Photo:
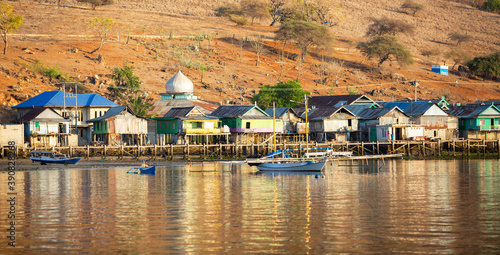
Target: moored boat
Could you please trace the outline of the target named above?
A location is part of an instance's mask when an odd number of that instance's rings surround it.
[[[50,164],[75,164],[82,158],[71,158],[66,154],[62,154],[49,151],[34,151],[30,152],[31,156],[29,157],[32,162],[39,162],[43,165]]]
[[[326,160],[313,161],[309,160],[310,161],[296,162],[271,162],[263,163],[257,166],[258,171],[284,171],[288,172],[292,171],[309,172],[321,172],[326,162]]]
[[[151,174],[155,175],[156,173],[156,166],[149,166],[148,163],[149,160],[144,160],[140,167],[134,167],[128,170],[127,173],[144,174]]]

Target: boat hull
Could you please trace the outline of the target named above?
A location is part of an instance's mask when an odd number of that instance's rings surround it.
[[[327,161],[322,161],[314,162],[310,161],[302,162],[284,162],[286,163],[278,162],[273,162],[263,163],[257,166],[258,171],[277,171],[290,172],[294,171],[305,172],[320,172],[323,168],[326,162]]]
[[[29,158],[33,161],[31,162],[39,162],[42,164],[76,164],[81,158],[62,159],[56,159],[48,157],[31,157]]]
[[[149,167],[142,167],[138,170],[140,170],[140,174],[155,174],[156,172],[156,166],[153,166]]]

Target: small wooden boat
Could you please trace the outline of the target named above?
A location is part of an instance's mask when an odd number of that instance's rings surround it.
[[[317,161],[307,160],[309,161],[297,162],[269,162],[260,164],[256,166],[259,171],[284,171],[289,172],[293,171],[308,172],[321,172],[327,160],[321,160]]]
[[[34,151],[30,152],[31,156],[29,157],[32,161],[33,162],[39,162],[43,165],[50,164],[75,164],[82,158],[71,158],[66,154],[62,154],[49,151]]]
[[[155,175],[156,173],[156,166],[149,166],[148,163],[151,160],[147,159],[149,160],[144,160],[140,167],[134,167],[128,170],[127,173],[142,174],[151,174]]]

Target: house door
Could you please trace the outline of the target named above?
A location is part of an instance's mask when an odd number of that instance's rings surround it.
[[[396,131],[395,134],[395,140],[403,140],[403,135],[402,128],[396,128],[395,131]]]
[[[377,138],[376,127],[371,127],[370,130],[370,135],[369,133],[370,139],[369,137],[370,142],[376,142],[377,140]]]
[[[58,126],[58,133],[67,133],[65,129],[65,125],[61,123],[59,123]]]

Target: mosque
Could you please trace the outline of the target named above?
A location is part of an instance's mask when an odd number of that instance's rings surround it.
[[[193,94],[193,82],[188,78],[179,70],[174,76],[167,81],[166,86],[166,93],[160,94],[160,100],[156,101],[149,110],[149,114],[154,115],[161,117],[165,115],[171,108],[178,107],[186,107],[197,106],[201,111],[203,115],[209,115],[213,111],[219,107],[214,104],[200,100],[199,101],[197,96]]]

